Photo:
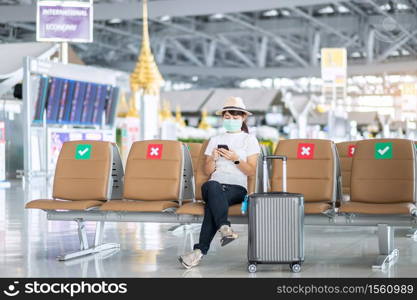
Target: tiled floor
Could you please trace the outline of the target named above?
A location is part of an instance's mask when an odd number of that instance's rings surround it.
[[[106,223],[105,241],[121,243],[121,249],[115,253],[105,253],[65,262],[59,262],[54,258],[59,254],[76,250],[79,244],[74,222],[47,221],[45,212],[24,209],[25,202],[35,198],[47,197],[48,193],[41,182],[34,182],[31,188],[23,190],[20,181],[15,181],[10,189],[0,190],[0,277],[417,277],[417,242],[405,236],[407,229],[397,229],[395,243],[400,252],[397,263],[385,272],[372,270],[371,266],[377,254],[377,241],[374,228],[358,227],[336,227],[306,226],[305,239],[306,259],[301,273],[295,274],[291,273],[287,265],[259,265],[257,274],[249,274],[246,269],[247,265],[246,257],[247,229],[245,225],[235,226],[235,230],[241,235],[239,239],[223,248],[219,247],[218,236],[213,243],[212,249],[199,267],[188,271],[184,270],[177,261],[177,256],[190,248],[190,238],[198,239],[198,232],[187,235],[181,232],[175,234],[167,231],[173,224]],[[94,233],[95,223],[87,223],[90,239]]]

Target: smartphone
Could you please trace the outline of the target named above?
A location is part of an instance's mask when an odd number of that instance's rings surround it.
[[[223,148],[224,149],[229,151],[228,145],[222,144],[220,144],[216,147],[219,149]]]

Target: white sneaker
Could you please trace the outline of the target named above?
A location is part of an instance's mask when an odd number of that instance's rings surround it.
[[[200,262],[203,256],[203,255],[200,249],[197,249],[190,252],[179,257],[179,260],[184,267],[188,269],[189,269],[198,265]]]
[[[221,241],[221,246],[224,246],[238,238],[238,234],[234,232],[230,226],[228,225],[222,225],[219,230],[219,231],[221,234],[221,238],[220,243]]]

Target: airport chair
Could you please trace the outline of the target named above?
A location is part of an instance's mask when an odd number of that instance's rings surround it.
[[[383,268],[399,254],[397,249],[394,249],[394,226],[400,224],[401,217],[411,225],[415,224],[417,215],[416,206],[416,153],[414,144],[411,140],[399,139],[376,139],[370,140],[358,141],[352,161],[350,196],[350,201],[341,203],[340,213],[345,214],[348,222],[352,223],[361,222],[361,220],[370,220],[378,226],[379,255],[373,268]]]
[[[196,173],[198,160],[203,143],[186,143],[190,152],[191,157],[192,161],[193,168],[194,178],[196,177]]]
[[[203,145],[203,143],[185,143],[186,147],[187,146],[191,156],[193,173],[193,182],[191,183],[194,188],[195,186],[195,181],[198,162],[200,152]],[[180,223],[171,227],[168,231],[173,232],[173,233],[178,231],[181,229],[186,230],[184,229],[189,229],[188,225]],[[194,196],[193,195],[193,199],[184,199],[183,202],[185,203],[192,202],[194,198]]]
[[[356,141],[349,141],[345,142],[337,143],[336,145],[338,152],[340,163],[341,170],[342,188],[343,197],[348,199],[350,194],[350,183],[352,163],[352,157],[353,157],[356,145]]]
[[[207,147],[209,141],[207,139],[202,145],[195,165],[194,166],[194,179],[195,189],[194,198],[191,203],[187,203],[181,206],[176,212],[179,215],[187,214],[194,215],[204,215],[204,203],[202,200],[201,186],[210,178],[204,173],[204,168],[206,156],[204,153]]]
[[[195,198],[193,202],[182,205],[176,212],[176,213],[182,217],[188,215],[196,216],[191,220],[187,219],[188,221],[193,222],[199,222],[203,219],[198,217],[204,216],[204,204],[201,191],[201,187],[205,182],[209,180],[209,176],[206,175],[204,171],[204,167],[206,159],[205,150],[208,144],[208,141],[205,141],[202,146],[197,163],[197,167],[195,171]],[[258,163],[257,174],[248,178],[248,194],[252,193],[257,190],[259,185],[257,178],[260,174],[259,169],[261,165],[259,162],[261,158],[259,158]],[[243,216],[241,210],[241,204],[236,204],[229,207],[229,216],[238,217]]]
[[[186,199],[193,199],[194,195],[193,186],[193,175],[191,157],[187,146],[178,141],[148,140],[133,143],[127,161],[123,193],[102,204],[95,209],[88,210],[70,211],[53,210],[47,212],[47,220],[78,220],[99,222],[101,230],[106,222],[145,222],[168,223],[179,223],[178,217],[175,213],[175,209]],[[63,261],[88,254],[97,252],[81,251],[61,257]],[[102,241],[102,230],[100,235],[96,234],[96,240]],[[87,235],[83,235],[84,241]]]
[[[191,156],[193,173],[193,177],[194,181],[196,177],[196,172],[198,168],[197,168],[199,156],[203,145],[203,143],[186,143],[187,146],[189,150]],[[193,181],[192,186],[195,187],[195,183]]]
[[[274,154],[287,156],[287,191],[293,193],[300,193],[304,195],[304,204],[305,214],[324,214],[330,217],[334,217],[336,201],[338,197],[338,160],[336,147],[333,142],[329,140],[309,139],[293,139],[280,141]],[[271,191],[282,191],[282,161],[278,160],[272,160],[272,168]]]
[[[71,141],[64,144],[58,157],[53,184],[52,199],[42,199],[30,201],[26,204],[26,208],[31,209],[42,209],[48,213],[55,212],[69,212],[73,214],[67,220],[76,222],[78,227],[78,233],[80,241],[80,251],[58,257],[59,260],[64,260],[102,251],[118,248],[119,244],[103,244],[102,241],[104,226],[104,222],[97,222],[94,242],[94,246],[89,246],[83,218],[79,214],[80,212],[91,211],[95,211],[107,201],[111,199],[121,199],[123,187],[123,168],[118,149],[116,145],[109,142],[95,141]]]
[[[127,159],[124,183],[123,200],[114,200],[106,202],[100,207],[100,211],[109,212],[132,212],[137,214],[130,215],[133,221],[147,221],[142,218],[153,218],[154,222],[160,221],[163,222],[165,215],[171,220],[177,221],[174,213],[176,208],[182,205],[183,199],[193,199],[194,193],[192,184],[193,178],[191,157],[187,146],[182,143],[177,141],[159,140],[148,140],[136,142],[132,145]],[[166,214],[152,215],[147,215],[142,213],[166,213]]]

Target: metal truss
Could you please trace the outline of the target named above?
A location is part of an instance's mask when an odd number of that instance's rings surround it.
[[[417,53],[417,0],[343,0],[277,1],[273,0],[241,1],[239,6],[235,0],[226,1],[176,0],[150,1],[150,30],[151,42],[155,57],[166,79],[194,82],[198,75],[198,83],[204,86],[214,83],[213,78],[223,78],[220,84],[236,85],[239,80],[247,78],[319,76],[320,49],[324,47],[346,47],[348,51],[348,62],[353,74],[414,72]],[[133,68],[138,54],[141,40],[140,6],[138,2],[117,1],[99,1],[95,5],[109,8],[121,5],[136,5],[136,18],[126,9],[114,12],[112,17],[101,8],[97,10],[93,44],[73,44],[79,56],[89,64],[115,68],[130,72]],[[0,42],[34,41],[34,23],[25,21],[23,16],[0,24]],[[18,0],[0,0],[0,4],[11,9],[24,1]],[[9,14],[8,20],[13,19]]]

